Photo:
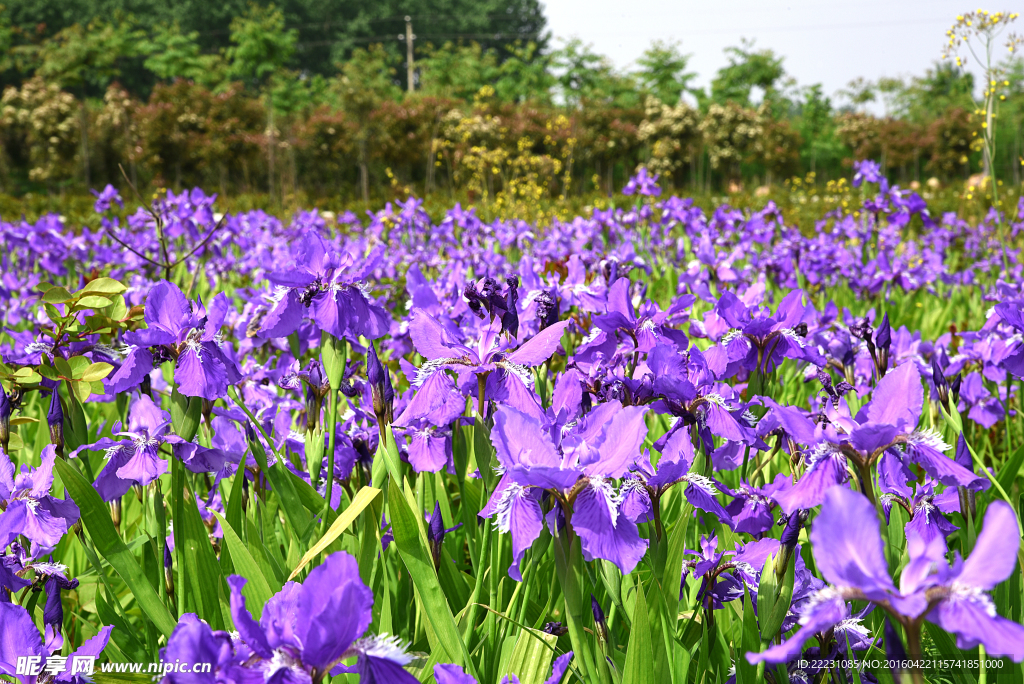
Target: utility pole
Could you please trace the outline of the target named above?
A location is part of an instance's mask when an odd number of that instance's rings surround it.
[[[404,17],[406,24],[405,40],[407,47],[407,78],[408,84],[407,88],[409,93],[414,92],[414,58],[413,43],[415,39],[413,32],[410,15]]]

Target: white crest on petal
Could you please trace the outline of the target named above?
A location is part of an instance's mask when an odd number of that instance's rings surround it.
[[[283,669],[288,669],[298,673],[305,673],[302,663],[290,653],[283,649],[278,649],[273,652],[271,659],[263,662],[262,667],[264,677],[264,681],[268,681],[272,678],[274,674]]]
[[[910,446],[923,446],[941,452],[945,452],[950,450],[951,446],[946,443],[940,433],[933,429],[929,428],[925,428],[913,432],[907,436],[907,444]]]
[[[843,593],[837,588],[828,586],[810,595],[807,600],[803,613],[800,619],[800,624],[805,624],[809,621],[810,616],[818,605],[839,600],[843,600]]]
[[[693,473],[687,473],[682,479],[695,486],[703,490],[713,496],[719,493],[713,482],[707,477]]]
[[[990,616],[994,618],[997,614],[996,606],[990,597],[985,591],[978,587],[955,581],[950,588],[950,593],[948,598],[951,600],[963,600],[980,605],[986,612]]]
[[[617,524],[618,512],[618,507],[621,499],[614,489],[611,481],[602,477],[589,477],[589,484],[594,490],[597,495],[602,498],[607,507],[613,528]]]
[[[514,499],[526,497],[527,488],[517,483],[513,482],[506,487],[496,505],[496,512],[494,528],[505,533],[510,533],[511,529],[511,511]]]
[[[779,331],[782,336],[795,343],[802,348],[806,346],[805,340],[799,335],[796,332],[793,328],[784,328]]]
[[[353,644],[353,650],[368,656],[386,659],[403,666],[411,662],[414,658],[406,652],[406,647],[398,636],[390,636],[385,634],[363,637]]]
[[[837,447],[833,444],[829,442],[821,442],[806,452],[804,457],[807,467],[810,468],[822,461],[827,459],[841,456],[845,459]]]

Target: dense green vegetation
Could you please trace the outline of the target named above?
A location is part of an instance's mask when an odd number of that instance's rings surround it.
[[[854,159],[875,159],[902,186],[931,179],[958,186],[984,168],[986,132],[991,136],[992,171],[1006,186],[1020,187],[1021,125],[1024,120],[1024,65],[1006,53],[998,35],[1012,17],[993,27],[992,89],[979,93],[972,77],[954,59],[940,60],[922,76],[857,81],[831,96],[818,84],[798,84],[780,56],[749,41],[727,50],[727,62],[704,88],[697,88],[680,44],[655,43],[625,72],[580,40],[551,44],[537,3],[498,0],[470,9],[457,2],[402,6],[292,0],[276,6],[235,2],[215,3],[19,2],[0,12],[0,69],[5,87],[0,125],[0,189],[10,195],[80,193],[109,182],[125,187],[119,165],[140,188],[211,186],[224,195],[266,193],[275,204],[291,197],[367,203],[411,193],[510,204],[609,195],[641,164],[662,175],[663,184],[710,196],[759,191],[763,197],[788,179],[813,175],[817,185],[848,176]],[[416,28],[412,91],[407,81],[404,11]]]

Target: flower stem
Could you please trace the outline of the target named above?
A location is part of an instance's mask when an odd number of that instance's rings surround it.
[[[909,660],[914,664],[910,671],[913,684],[924,684],[925,681],[923,672],[917,664],[922,657],[921,630],[922,623],[919,619],[906,624],[907,643]]]

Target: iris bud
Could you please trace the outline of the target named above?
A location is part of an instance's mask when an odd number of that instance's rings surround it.
[[[591,597],[592,610],[595,626],[595,631],[602,643],[607,643],[608,639],[608,627],[605,616],[601,607],[593,593]]]
[[[51,438],[51,443],[55,445],[55,450],[59,458],[64,458],[64,442],[63,429],[64,415],[58,390],[56,387],[52,390],[51,399],[47,415],[47,421]]]
[[[165,590],[168,596],[173,596],[174,592],[173,565],[171,552],[166,541],[165,540],[163,559],[165,586]]]
[[[5,391],[0,386],[0,445],[7,454],[10,432],[10,420],[13,409],[13,405]]]
[[[877,357],[876,359],[879,378],[883,377],[888,370],[891,344],[891,328],[887,312],[883,318],[875,334],[875,346],[877,350]]]
[[[933,355],[931,361],[933,381],[936,391],[937,399],[946,410],[949,411],[949,399],[950,387],[946,378],[943,370],[940,366],[936,355]]]
[[[122,501],[120,497],[117,497],[110,501],[110,511],[112,522],[119,533],[122,519]]]
[[[367,366],[367,379],[370,386],[373,409],[378,422],[381,438],[385,433],[385,426],[391,423],[393,409],[394,391],[391,385],[389,370],[380,361],[372,343],[368,346],[366,358]]]
[[[440,509],[439,502],[435,502],[435,508],[429,522],[427,533],[429,542],[430,550],[436,570],[440,568],[440,563],[442,546],[446,531],[444,525]]]
[[[786,569],[798,543],[800,531],[809,514],[806,510],[798,510],[788,517],[780,542],[780,549],[775,561],[774,570],[780,584],[786,573]]]

